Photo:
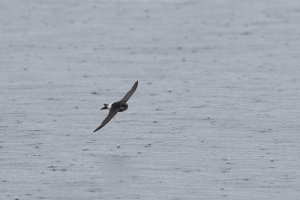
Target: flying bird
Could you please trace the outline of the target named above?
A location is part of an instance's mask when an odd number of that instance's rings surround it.
[[[100,126],[93,131],[94,132],[98,131],[100,129],[106,125],[118,112],[122,112],[128,109],[128,105],[127,102],[133,94],[137,88],[138,84],[138,81],[136,81],[133,86],[127,94],[119,101],[108,104],[104,104],[104,107],[100,109],[103,110],[107,109],[109,110],[109,114],[108,115],[103,121]]]

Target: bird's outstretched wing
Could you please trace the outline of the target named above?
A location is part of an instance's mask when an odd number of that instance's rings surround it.
[[[138,81],[136,81],[132,88],[130,90],[120,101],[122,101],[127,102],[133,94],[137,88],[138,84]]]
[[[118,109],[111,109],[108,115],[103,121],[100,126],[93,131],[94,132],[95,132],[102,128],[103,127],[116,115],[118,111]]]

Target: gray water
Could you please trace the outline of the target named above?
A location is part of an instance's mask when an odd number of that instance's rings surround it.
[[[297,200],[300,195],[300,92],[299,54],[300,50],[300,2],[296,0],[285,1],[191,0],[164,1],[152,0],[104,1],[92,0],[85,1],[73,0],[54,1],[18,0],[1,0],[0,5],[0,160],[0,199],[51,199],[73,200],[94,199],[213,200],[217,199],[240,200],[282,199]],[[96,133],[92,132],[102,121],[108,113],[99,110],[103,104],[121,99],[137,79],[140,85],[129,102],[129,108],[126,112],[120,113],[106,126]]]

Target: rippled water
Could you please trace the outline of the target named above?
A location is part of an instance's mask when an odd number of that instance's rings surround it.
[[[298,199],[300,194],[300,175],[299,152],[300,148],[299,63],[299,1],[236,1],[232,0],[218,1],[91,1],[7,1],[0,2],[0,92],[0,199],[144,199],[168,199],[172,200],[191,199]],[[139,87],[129,102],[129,110],[120,114],[96,134],[92,133],[108,113],[99,110],[103,104],[118,100],[130,89],[135,80],[139,80]]]

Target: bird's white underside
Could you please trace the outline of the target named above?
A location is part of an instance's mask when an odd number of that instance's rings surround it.
[[[111,104],[108,104],[107,108],[110,110],[113,103],[109,103]]]

